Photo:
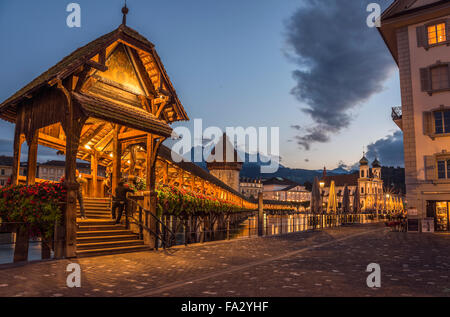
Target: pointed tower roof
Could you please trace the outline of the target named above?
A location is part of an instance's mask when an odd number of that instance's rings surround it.
[[[217,144],[216,144],[207,160],[207,166],[208,170],[226,169],[241,170],[243,164],[242,160],[239,156],[234,146],[230,141],[225,132]]]

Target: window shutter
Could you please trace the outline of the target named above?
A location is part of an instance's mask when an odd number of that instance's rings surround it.
[[[447,88],[450,88],[450,63],[447,64],[447,69],[448,83]]]
[[[425,156],[425,179],[430,181],[435,180],[436,180],[437,177],[436,172],[436,161],[434,156]]]
[[[421,86],[421,90],[426,92],[431,91],[431,81],[430,74],[430,70],[427,66],[427,68],[421,68],[420,71]]]
[[[423,131],[424,135],[429,135],[433,134],[432,113],[433,112],[423,112]]]
[[[416,28],[417,39],[417,43],[418,47],[428,47],[428,39],[427,35],[426,28],[425,26],[420,26]]]
[[[446,22],[446,41],[449,42],[450,40],[450,19],[447,19]]]

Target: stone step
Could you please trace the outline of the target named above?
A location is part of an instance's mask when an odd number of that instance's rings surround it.
[[[120,240],[118,241],[107,241],[103,242],[85,243],[77,243],[77,250],[81,250],[80,251],[96,249],[96,250],[105,249],[118,248],[123,247],[140,246],[144,244],[145,243],[141,240]]]
[[[95,256],[108,255],[124,253],[137,252],[147,251],[151,250],[148,246],[142,245],[138,245],[134,246],[121,247],[113,248],[95,249],[83,250],[77,251],[77,257],[86,257]]]
[[[138,240],[138,235],[134,234],[125,234],[121,235],[103,236],[95,236],[81,237],[77,237],[77,246],[79,242],[81,244],[94,243],[99,243],[106,242],[121,241]]]
[[[128,230],[124,229],[119,229],[121,230],[103,230],[97,231],[93,230],[89,231],[90,230],[82,231],[77,231],[77,237],[91,237],[110,236],[115,236],[128,235],[132,233]]]

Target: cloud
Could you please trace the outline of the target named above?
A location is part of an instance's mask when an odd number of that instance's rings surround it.
[[[367,27],[366,20],[369,14],[366,10],[367,5],[372,0],[305,0],[304,3],[286,23],[286,33],[288,48],[287,55],[297,65],[297,69],[292,73],[297,85],[290,91],[298,100],[307,105],[300,110],[311,117],[314,125],[302,129],[298,124],[291,127],[298,133],[295,139],[299,146],[309,150],[311,145],[317,142],[322,143],[330,141],[330,136],[349,126],[353,118],[351,111],[374,94],[382,90],[384,81],[389,77],[390,71],[394,69],[394,63],[376,29]]]
[[[380,139],[373,143],[369,144],[367,148],[368,150],[366,155],[369,160],[373,160],[377,158],[383,166],[393,166],[395,167],[400,166],[404,166],[403,136],[402,131],[397,131],[390,135],[386,136],[385,138]]]
[[[45,162],[49,160],[64,160],[63,156],[56,156],[56,150],[40,145],[38,147],[38,162]],[[0,139],[0,155],[9,156],[13,156],[13,141],[6,139]],[[21,149],[21,161],[23,162],[27,160],[28,152],[28,147],[26,142],[24,142]]]

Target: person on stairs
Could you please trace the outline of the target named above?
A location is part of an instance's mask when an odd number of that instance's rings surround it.
[[[126,186],[124,181],[120,181],[118,184],[117,188],[115,190],[115,196],[113,197],[112,214],[112,218],[116,220],[115,223],[118,224],[120,223],[122,215],[124,210],[126,210],[126,202],[127,198],[126,196],[128,192],[132,193],[134,192],[130,187]],[[118,214],[116,219],[116,210],[118,207]]]

